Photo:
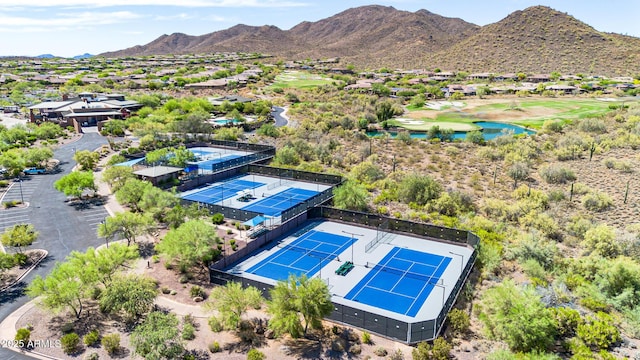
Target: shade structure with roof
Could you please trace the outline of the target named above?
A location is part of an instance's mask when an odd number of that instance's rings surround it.
[[[260,215],[250,219],[244,222],[243,225],[248,226],[254,227],[258,225],[262,224],[268,219],[265,217]]]

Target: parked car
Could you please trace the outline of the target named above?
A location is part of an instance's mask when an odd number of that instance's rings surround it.
[[[23,172],[28,175],[46,174],[46,169],[42,168],[31,167],[31,168],[24,169]]]

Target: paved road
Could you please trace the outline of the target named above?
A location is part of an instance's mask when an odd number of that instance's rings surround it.
[[[275,122],[275,126],[278,127],[286,126],[288,124],[288,120],[282,115],[285,110],[284,108],[280,107],[274,107],[274,111],[270,113],[274,116]]]
[[[0,321],[30,300],[24,293],[24,287],[37,275],[46,276],[52,269],[56,261],[62,261],[73,250],[83,251],[90,246],[95,247],[102,244],[102,240],[97,238],[96,231],[97,224],[108,215],[106,209],[101,204],[92,204],[85,207],[75,207],[65,202],[66,196],[53,188],[53,183],[65,174],[69,173],[75,164],[73,157],[74,151],[85,150],[94,150],[100,146],[107,143],[103,137],[96,133],[83,134],[80,140],[60,147],[54,153],[54,157],[60,160],[60,171],[54,174],[34,175],[24,179],[22,183],[22,195],[25,201],[31,203],[27,209],[12,209],[0,211],[0,229],[29,219],[39,233],[39,237],[32,247],[46,249],[50,255],[20,283],[11,289],[0,294]],[[31,358],[0,347],[0,359],[30,360]],[[20,184],[15,184],[6,195],[7,199],[20,199]]]

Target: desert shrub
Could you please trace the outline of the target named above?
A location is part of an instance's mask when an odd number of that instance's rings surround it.
[[[363,331],[361,337],[361,339],[362,343],[367,344],[371,344],[372,342],[371,335],[369,332],[365,331]]]
[[[523,263],[531,259],[535,260],[546,269],[552,269],[554,258],[558,251],[555,243],[534,234],[527,233],[521,235],[513,245],[508,247],[505,252],[505,258],[511,260],[516,259]]]
[[[18,345],[22,347],[26,347],[29,342],[30,338],[31,332],[29,329],[25,328],[21,328],[17,330],[14,340],[16,341]]]
[[[610,227],[605,224],[601,224],[586,231],[582,245],[590,251],[605,257],[615,257],[621,252],[620,246],[616,241],[614,228]]]
[[[349,176],[354,179],[361,182],[369,184],[384,178],[385,174],[379,166],[375,164],[370,161],[364,161],[354,166],[351,170]]]
[[[607,297],[609,302],[616,308],[622,311],[628,309],[633,309],[640,305],[640,265],[632,259],[624,257],[619,257],[609,263],[598,272],[596,282],[600,291]]]
[[[543,132],[550,133],[561,133],[564,127],[564,123],[560,120],[548,120],[543,123],[542,128]]]
[[[219,343],[220,342],[214,341],[208,345],[208,348],[211,353],[216,353],[221,351],[221,347]]]
[[[399,349],[397,349],[390,354],[389,353],[388,360],[404,360],[404,356],[401,350]]]
[[[494,147],[488,146],[489,147],[484,147],[480,149],[477,151],[477,155],[481,158],[486,159],[492,161],[496,161],[500,160],[504,158],[504,154]]]
[[[485,360],[511,360],[515,359],[520,360],[560,360],[561,358],[554,354],[547,353],[535,351],[528,353],[514,353],[507,349],[500,349],[488,354]]]
[[[206,292],[201,287],[196,285],[197,286],[192,286],[190,290],[190,295],[192,298],[196,297],[200,297],[205,298],[206,294]]]
[[[106,350],[108,354],[112,355],[118,353],[118,352],[120,348],[120,335],[116,333],[112,333],[114,334],[108,334],[103,336],[101,341],[102,347]]]
[[[449,312],[448,317],[449,325],[453,332],[458,334],[462,334],[468,331],[470,324],[470,319],[468,314],[464,311],[460,309],[454,309]]]
[[[374,351],[374,353],[376,356],[383,357],[387,355],[388,353],[386,349],[382,347],[377,347]]]
[[[596,118],[586,118],[578,121],[578,128],[580,131],[587,132],[602,133],[606,132],[606,126],[603,120]]]
[[[477,144],[484,144],[485,142],[484,137],[481,131],[469,131],[465,136],[465,142],[467,142]]]
[[[247,360],[262,360],[266,359],[266,355],[260,351],[254,348],[254,349],[249,350],[247,354]]]
[[[549,200],[553,202],[559,202],[566,199],[566,196],[564,191],[556,189],[549,191],[548,196]]]
[[[98,353],[94,352],[84,356],[83,359],[86,360],[99,360],[100,357]]]
[[[539,262],[533,259],[527,259],[522,265],[523,270],[526,275],[531,279],[534,284],[547,285],[547,280],[546,280],[548,272],[544,268]]]
[[[582,320],[580,314],[577,310],[569,308],[563,307],[556,308],[550,308],[554,318],[557,334],[561,337],[570,337],[574,336],[578,325],[582,323]]]
[[[438,198],[442,191],[442,186],[436,181],[429,176],[423,175],[412,174],[404,177],[401,181],[398,187],[398,196],[400,200],[408,204],[408,203],[413,202],[420,205],[424,205],[429,201]]]
[[[567,224],[567,229],[570,234],[579,238],[584,238],[585,233],[591,228],[593,227],[593,223],[589,220],[580,216],[574,216]]]
[[[517,287],[512,280],[507,280],[485,292],[479,305],[479,318],[483,323],[490,338],[505,341],[512,351],[528,352],[534,350],[544,350],[553,343],[555,327],[551,312],[547,309],[533,289]]]
[[[214,332],[219,332],[223,330],[224,328],[223,324],[220,319],[214,316],[213,316],[209,318],[208,323],[210,327],[210,329]]]
[[[83,343],[87,346],[92,346],[96,344],[99,340],[100,336],[98,330],[93,330],[83,336]]]
[[[212,215],[211,218],[212,223],[218,225],[224,223],[224,215],[220,213],[216,213]]]
[[[348,351],[349,353],[354,355],[358,355],[362,353],[362,348],[360,344],[353,344],[353,345],[349,347]]]
[[[557,165],[547,165],[549,166],[542,167],[539,172],[540,176],[549,184],[563,184],[569,181],[575,181],[576,177],[573,171],[564,167]]]
[[[602,312],[598,312],[595,317],[591,316],[587,317],[584,323],[578,325],[576,331],[577,337],[585,343],[586,345],[598,350],[605,350],[610,348],[615,344],[621,341],[621,336],[619,330],[616,326],[612,316]]]
[[[73,354],[79,351],[80,341],[80,337],[74,332],[72,332],[62,336],[61,340],[61,344],[63,351],[67,354]]]
[[[191,340],[195,339],[196,335],[195,334],[196,329],[195,329],[194,325],[193,325],[189,323],[185,323],[183,326],[182,337],[182,339],[187,340]]]
[[[593,191],[583,196],[582,201],[583,206],[588,210],[598,212],[604,211],[608,209],[613,205],[613,201],[611,197],[605,193],[597,191]]]
[[[397,133],[396,140],[408,145],[410,145],[413,141],[413,139],[410,134],[409,131],[401,131]]]
[[[508,176],[514,180],[514,184],[517,185],[518,181],[524,180],[528,178],[529,174],[529,166],[524,162],[516,162],[511,165],[507,171]]]
[[[452,345],[443,338],[439,337],[434,340],[433,345],[431,350],[432,354],[431,359],[434,360],[446,360],[450,359],[451,355]]]

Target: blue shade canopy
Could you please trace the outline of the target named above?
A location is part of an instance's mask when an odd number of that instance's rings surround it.
[[[266,219],[265,217],[261,216],[257,216],[251,219],[250,219],[243,223],[243,225],[251,226],[253,227],[257,225],[262,224]]]

